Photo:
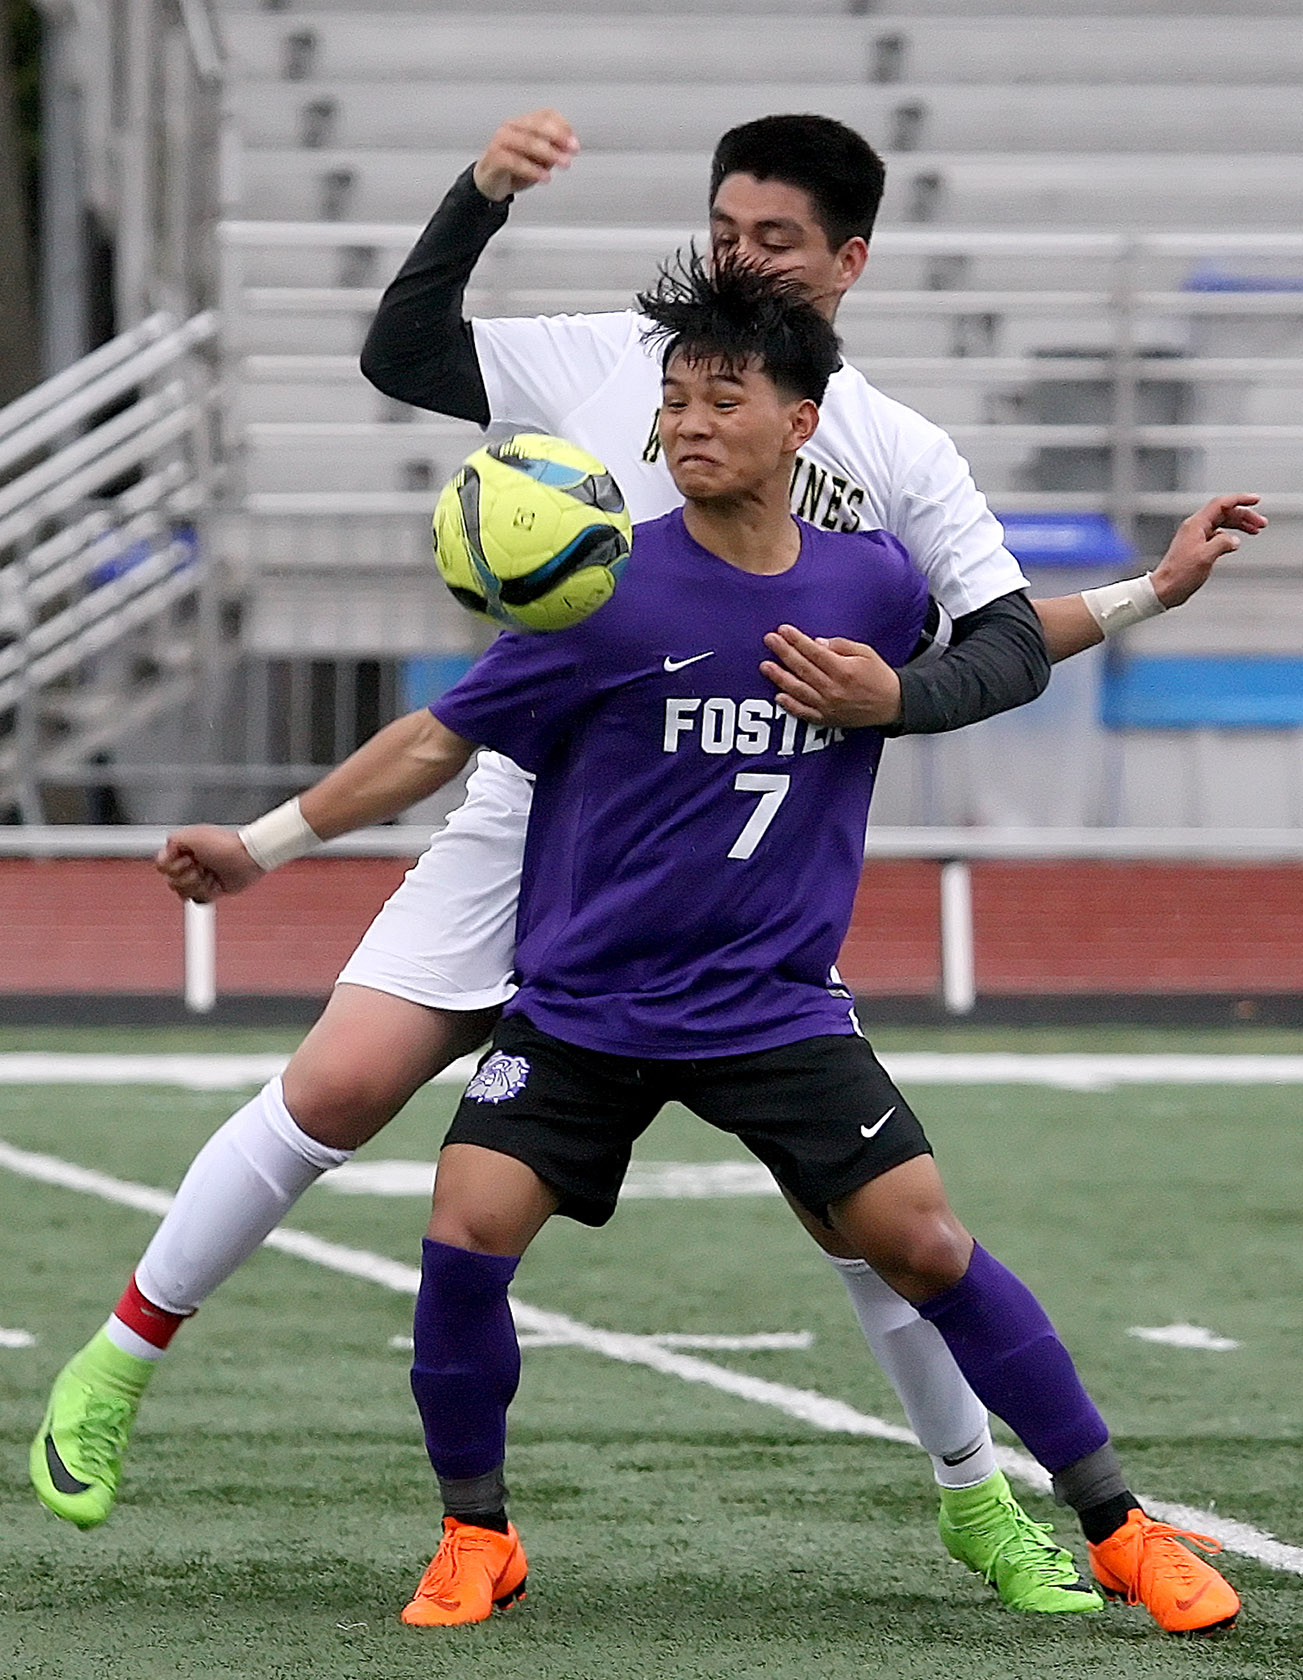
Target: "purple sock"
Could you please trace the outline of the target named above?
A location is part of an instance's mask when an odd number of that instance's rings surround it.
[[[975,1245],[967,1273],[957,1284],[917,1306],[920,1314],[936,1325],[969,1385],[988,1408],[1009,1425],[1041,1464],[1053,1474],[1100,1448],[1109,1439],[1105,1423],[1082,1385],[1069,1356],[1042,1307],[1024,1284],[981,1246]]]
[[[423,1243],[422,1278],[414,1313],[414,1356],[410,1384],[422,1420],[428,1454],[437,1476],[447,1479],[475,1478],[502,1465],[505,1457],[506,1413],[520,1379],[520,1352],[506,1292],[519,1259],[476,1253],[426,1239]]]

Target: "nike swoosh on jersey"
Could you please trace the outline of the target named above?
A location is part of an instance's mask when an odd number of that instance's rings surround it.
[[[663,668],[666,673],[676,672],[690,665],[714,656],[714,649],[710,651],[683,659],[673,659],[669,656],[665,656],[663,663]]]
[[[860,1126],[862,1136],[866,1139],[871,1139],[879,1132],[896,1111],[897,1105],[893,1105],[872,1127]]]

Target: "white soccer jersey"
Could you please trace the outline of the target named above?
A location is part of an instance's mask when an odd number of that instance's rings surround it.
[[[933,423],[875,389],[858,370],[845,363],[829,383],[817,431],[799,455],[793,480],[792,509],[810,522],[831,530],[886,529],[899,538],[928,578],[931,592],[953,617],[970,612],[1028,583],[1003,541],[1003,533],[948,435]],[[622,488],[635,523],[658,517],[682,501],[660,456],[655,426],[662,393],[660,352],[641,337],[646,322],[632,311],[595,315],[478,319],[472,325],[493,426],[547,431],[570,439],[603,459]]]
[[[931,592],[952,617],[975,610],[1027,583],[950,437],[929,421],[874,389],[856,369],[844,364],[829,384],[817,431],[799,456],[793,482],[793,511],[828,530],[886,529],[898,537],[927,576]],[[339,978],[431,1007],[466,1010],[502,1003],[513,991],[515,903],[532,785],[523,771],[497,753],[482,752],[463,803],[376,918]],[[494,428],[540,430],[567,437],[602,458],[622,487],[635,523],[657,518],[682,501],[659,454],[656,423],[661,397],[660,355],[643,342],[641,317],[628,311],[613,314],[475,320],[475,342]]]

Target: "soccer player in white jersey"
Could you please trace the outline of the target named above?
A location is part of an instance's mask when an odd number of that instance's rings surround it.
[[[505,759],[482,754],[467,799],[370,928],[321,1017],[285,1071],[221,1128],[196,1159],[107,1326],[58,1376],[30,1464],[38,1495],[58,1513],[87,1528],[104,1519],[115,1500],[128,1433],[146,1382],[175,1329],[260,1243],[309,1184],[377,1133],[423,1082],[486,1036],[494,1009],[512,994],[512,934],[530,783]],[[1032,697],[1046,678],[1044,643],[999,530],[946,436],[842,367],[830,385],[820,431],[797,465],[795,510],[828,529],[888,528],[906,543],[954,625],[952,650],[923,670],[890,668],[866,646],[819,647],[798,636],[775,639],[769,672],[791,709],[844,725],[882,725],[890,732],[954,727]],[[384,299],[363,363],[375,382],[412,402],[474,419],[559,431],[596,449],[624,487],[636,519],[660,513],[678,501],[653,436],[660,377],[632,314],[533,321],[461,321],[461,295],[481,250],[506,217],[506,200],[573,156],[573,135],[553,112],[506,125],[451,191]],[[947,1546],[1017,1607],[1055,1610],[1056,1552],[1015,1503],[995,1465],[985,1414],[934,1330],[842,1245],[834,1231],[803,1215],[845,1282],[866,1336],[935,1465]],[[715,162],[712,237],[793,275],[828,316],[863,266],[882,168],[861,138],[823,118],[772,118],[726,135]],[[1056,658],[1096,643],[1106,629],[1187,597],[1237,539],[1218,527],[1257,528],[1246,498],[1225,498],[1188,523],[1152,578],[1039,606]],[[294,802],[244,831],[250,857],[266,868],[308,849],[317,839]],[[177,832],[160,860],[179,891],[202,894],[212,829]]]

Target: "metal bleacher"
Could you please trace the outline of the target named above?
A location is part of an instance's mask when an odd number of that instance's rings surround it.
[[[951,429],[997,511],[1102,510],[1152,556],[1176,517],[1214,489],[1257,488],[1271,501],[1273,531],[1177,618],[1135,632],[1132,647],[1228,653],[1303,649],[1303,487],[1298,474],[1303,348],[1303,27],[1295,0],[1006,0],[989,16],[957,0],[489,0],[472,10],[425,0],[211,0],[225,61],[216,297],[221,327],[222,495],[208,538],[239,624],[241,666],[229,684],[222,752],[255,765],[248,805],[262,807],[282,765],[287,791],[352,740],[346,713],[365,689],[372,719],[403,703],[414,659],[471,652],[478,630],[430,586],[425,527],[436,487],[478,437],[474,429],[389,402],[359,375],[357,355],[380,292],[446,187],[505,117],[549,103],[571,118],[585,147],[572,170],[521,198],[474,276],[470,312],[512,314],[624,307],[664,254],[703,229],[709,149],[725,127],[772,110],[818,110],[852,123],[887,154],[889,187],[868,273],[838,316],[847,352],[873,382]],[[1086,753],[1050,752],[1007,797],[985,798],[982,764],[1008,756],[986,725],[954,742],[902,745],[885,815],[892,821],[1125,821],[1160,797],[1207,823],[1256,820],[1236,776],[1220,777],[1217,742],[1144,741]],[[1281,737],[1273,792],[1303,821],[1303,752]],[[176,814],[137,803],[142,819]]]
[[[684,82],[844,81],[849,68],[868,81],[955,81],[1005,85],[1031,81],[1135,83],[1137,64],[1151,66],[1160,80],[1226,87],[1228,16],[1156,16],[1139,7],[1101,27],[1095,15],[1038,8],[1037,29],[1005,16],[971,16],[961,10],[941,19],[874,12],[852,15],[775,6],[751,8],[751,17],[706,6],[673,13],[673,29],[665,29],[659,5],[627,6],[594,17],[548,6],[502,15],[442,6],[418,14],[335,6],[239,11],[239,29],[226,32],[231,62],[237,75],[337,76],[484,82],[496,80],[495,67],[518,64],[523,46],[539,82],[558,77],[677,86]],[[1277,19],[1234,15],[1235,53],[1261,82],[1290,83],[1303,70],[1303,37]]]
[[[852,80],[843,64],[835,78],[820,83],[817,108],[825,114],[861,125],[894,152],[1108,153],[1117,147],[1119,135],[1135,132],[1137,107],[1148,113],[1144,136],[1145,150],[1158,154],[1198,152],[1210,142],[1208,89],[1193,94],[1189,84],[1040,82],[1008,85],[910,79],[884,84]],[[245,83],[239,106],[239,128],[246,146],[291,150],[368,148],[465,150],[466,137],[494,117],[530,109],[540,95],[539,83],[510,80],[443,87],[434,105],[423,82],[315,75],[306,83],[263,76]],[[790,111],[810,102],[810,86],[784,69],[771,80],[682,82],[669,100],[658,85],[550,80],[544,92],[595,149],[622,147],[635,118],[643,146],[652,151],[708,151],[722,130],[763,110]],[[1294,84],[1260,86],[1218,138],[1223,155],[1293,152],[1303,149],[1303,109]]]
[[[383,15],[331,1],[276,11],[224,8],[239,154],[226,267],[234,400],[244,426],[247,503],[286,635],[319,640],[326,598],[298,596],[268,544],[314,508],[399,522],[420,512],[469,441],[466,429],[389,404],[358,378],[354,359],[381,285],[444,188],[500,120],[544,103],[565,111],[584,141],[584,152],[545,190],[522,195],[467,298],[487,314],[622,307],[659,257],[702,225],[711,143],[726,126],[768,110],[819,109],[855,125],[884,148],[889,162],[888,192],[868,276],[838,318],[849,354],[883,388],[951,428],[999,510],[1101,508],[1151,553],[1205,489],[1251,485],[1272,495],[1276,521],[1253,570],[1132,641],[1168,650],[1303,645],[1297,516],[1302,297],[1289,292],[1191,289],[1192,284],[1303,272],[1303,25],[1289,6],[1226,7],[1202,16],[1172,1],[1091,6],[1086,16],[1024,1],[986,17],[962,4],[388,7]],[[1122,766],[1039,800],[1030,781],[1003,803],[983,804],[971,760],[982,737],[906,749],[918,762],[898,778],[902,819],[1037,813],[1073,821],[1125,816],[1127,802],[1148,799],[1154,753],[1127,744]],[[1202,768],[1191,794],[1191,742],[1168,743],[1166,782],[1223,818]],[[456,621],[406,617],[406,633],[446,647]],[[1303,767],[1283,742],[1282,776],[1303,812]],[[1032,774],[1063,783],[1063,754]],[[1146,775],[1128,778],[1126,753],[1141,752]],[[338,524],[317,534],[333,554]]]
[[[381,283],[444,187],[502,117],[544,102],[568,112],[586,145],[579,167],[519,201],[470,306],[507,312],[622,306],[669,241],[699,229],[708,148],[724,126],[765,110],[814,107],[854,123],[888,150],[889,188],[870,276],[842,314],[848,351],[883,385],[950,424],[977,424],[1027,393],[981,381],[974,363],[1114,352],[1118,250],[1042,241],[996,250],[984,234],[1279,231],[1287,248],[1303,207],[1303,112],[1292,87],[1303,59],[1303,27],[1270,13],[1187,17],[1178,5],[1102,6],[1069,18],[1028,2],[999,17],[972,18],[960,5],[801,7],[775,3],[587,7],[369,12],[334,1],[284,10],[224,7],[239,159],[231,171],[228,308],[247,435],[250,492],[337,487],[401,493],[463,433],[415,426],[360,382],[350,365]],[[1193,318],[1177,293],[1200,260],[1197,236],[1191,250],[1163,252],[1122,280],[1163,294],[1164,310],[1134,324],[1143,352],[1166,357],[1227,350],[1246,316],[1253,349],[1282,353],[1292,328],[1272,333],[1270,294]],[[1028,444],[1012,433],[968,441],[993,490],[1013,492]],[[404,427],[399,437],[348,432],[335,460],[321,425]],[[1226,85],[1229,61],[1251,65],[1252,93],[1239,99]],[[1282,367],[1272,415],[1293,403],[1299,378]],[[518,78],[522,30],[528,30],[529,82]],[[909,371],[878,365],[911,359],[936,365]],[[1268,438],[1245,439],[1258,461]]]

